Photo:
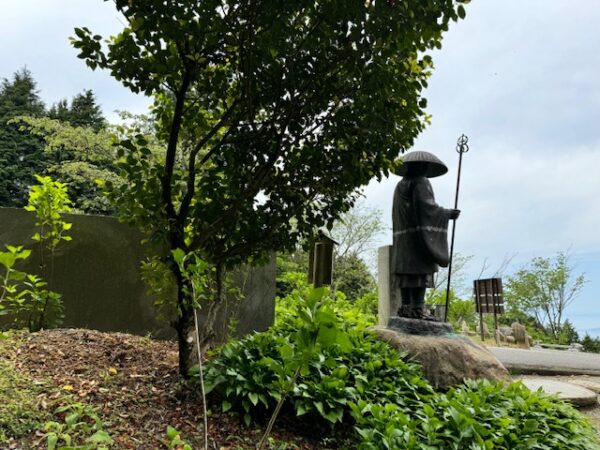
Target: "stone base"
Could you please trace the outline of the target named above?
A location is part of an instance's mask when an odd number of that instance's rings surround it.
[[[453,329],[450,323],[429,321],[395,316],[391,316],[388,323],[388,328],[405,334],[425,336],[441,336],[453,333]]]
[[[466,337],[450,333],[439,335],[423,335],[407,334],[397,330],[380,326],[370,328],[377,336],[381,340],[403,353],[407,353],[410,358],[422,366],[424,376],[435,389],[444,390],[461,384],[468,379],[487,379],[493,381],[510,380],[509,373],[493,354],[483,347],[475,343]],[[429,322],[438,325],[447,325],[433,322]],[[403,321],[413,319],[401,319]]]

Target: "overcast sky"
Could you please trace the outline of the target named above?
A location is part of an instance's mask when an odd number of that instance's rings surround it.
[[[449,208],[453,203],[458,157],[454,145],[462,132],[469,136],[471,150],[464,157],[459,207],[463,212],[457,224],[456,249],[462,254],[474,256],[469,272],[478,275],[483,260],[488,257],[493,271],[505,255],[517,254],[512,264],[512,271],[534,256],[549,256],[570,248],[577,272],[585,272],[589,282],[568,314],[580,330],[600,327],[600,216],[598,201],[600,191],[600,63],[599,42],[600,2],[552,0],[477,0],[468,5],[466,19],[452,26],[445,38],[442,50],[433,53],[436,68],[426,92],[433,120],[414,148],[434,152],[450,167],[449,174],[433,181],[438,203]],[[8,77],[25,65],[33,73],[43,98],[48,105],[87,89],[93,89],[106,115],[114,120],[114,110],[126,110],[136,113],[145,112],[149,100],[131,94],[104,72],[91,72],[77,56],[67,40],[75,26],[86,26],[102,36],[117,32],[122,25],[112,3],[99,0],[0,0],[0,77]],[[367,204],[381,208],[389,225],[393,188],[400,178],[394,176],[380,183],[373,183],[365,190]],[[381,238],[382,245],[391,241],[391,231]]]

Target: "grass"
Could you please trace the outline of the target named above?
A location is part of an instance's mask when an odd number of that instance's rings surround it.
[[[39,404],[38,396],[44,389],[43,383],[34,381],[17,370],[14,365],[14,350],[16,342],[22,342],[22,336],[17,333],[9,333],[0,342],[0,444],[6,444],[11,440],[17,440],[41,428],[48,416],[43,407]]]

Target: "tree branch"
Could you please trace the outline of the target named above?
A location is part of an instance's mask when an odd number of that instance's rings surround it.
[[[191,81],[191,76],[188,70],[184,69],[184,76],[179,90],[176,95],[176,100],[173,118],[169,135],[165,164],[165,170],[161,180],[162,188],[162,197],[170,227],[172,227],[173,223],[177,220],[177,215],[173,204],[173,200],[171,196],[172,190],[172,181],[178,142],[181,126],[183,109],[185,101],[185,97]]]
[[[196,168],[196,158],[199,152],[218,132],[225,124],[230,117],[234,110],[234,107],[238,104],[238,100],[236,98],[224,113],[221,118],[202,139],[200,139],[190,154],[189,159],[187,187],[187,191],[182,201],[178,216],[180,222],[185,220],[187,216],[191,202],[195,192]],[[200,165],[204,164],[220,147],[220,144],[215,146],[200,160]]]

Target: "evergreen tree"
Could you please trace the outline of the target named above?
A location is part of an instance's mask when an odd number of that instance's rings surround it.
[[[43,169],[43,145],[39,137],[21,134],[16,126],[10,123],[11,119],[19,115],[42,116],[45,112],[45,107],[36,89],[36,83],[31,73],[24,68],[15,73],[11,80],[3,79],[0,85],[0,206],[7,206],[20,207],[26,204],[29,188],[34,182],[33,174]]]
[[[63,99],[58,102],[52,106],[48,112],[48,115],[50,118],[58,120],[62,122],[71,122],[71,115],[68,102],[66,99]]]
[[[64,99],[60,101],[51,108],[48,114],[51,118],[66,122],[75,127],[88,127],[97,132],[106,125],[106,121],[102,113],[100,106],[97,104],[95,96],[92,90],[84,90],[83,92],[74,96],[69,107],[68,101]]]

